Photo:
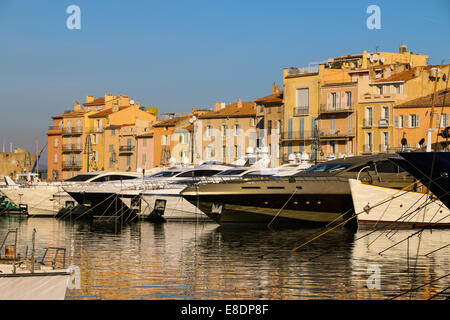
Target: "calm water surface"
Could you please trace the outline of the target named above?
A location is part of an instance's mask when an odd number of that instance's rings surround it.
[[[36,227],[39,257],[47,246],[65,247],[67,251],[67,263],[79,266],[81,270],[81,290],[68,290],[66,299],[301,299],[390,299],[410,288],[423,287],[396,299],[445,299],[449,295],[437,294],[449,287],[450,277],[445,277],[428,285],[428,283],[449,273],[450,246],[426,257],[426,254],[449,243],[450,230],[425,231],[380,254],[385,249],[417,232],[417,230],[401,230],[389,233],[379,231],[361,230],[354,234],[344,229],[337,229],[316,240],[294,253],[290,251],[325,230],[323,229],[271,228],[231,227],[223,228],[214,223],[194,223],[170,222],[163,224],[143,222],[121,226],[113,223],[82,221],[71,222],[48,218],[34,218],[0,217],[0,234],[2,238],[8,229],[18,228],[23,253],[26,245],[31,245],[32,230]],[[375,277],[379,270],[379,282],[366,280]]]

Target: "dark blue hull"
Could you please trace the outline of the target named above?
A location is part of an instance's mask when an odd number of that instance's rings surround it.
[[[391,158],[392,161],[408,172],[421,182],[425,186],[450,209],[450,152],[411,152],[407,153],[399,153],[402,158]]]

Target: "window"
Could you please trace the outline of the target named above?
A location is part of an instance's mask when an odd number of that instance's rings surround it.
[[[227,129],[228,131],[227,125],[223,125],[221,126],[222,136],[226,137],[224,136],[226,136]]]
[[[109,152],[114,152],[114,148],[113,144],[109,144]]]
[[[365,111],[365,117],[366,115],[364,123],[366,126],[371,126],[372,124],[372,107],[367,107]]]
[[[235,136],[238,136],[239,135],[239,131],[240,127],[239,124],[235,124],[234,127],[235,128],[234,132]]]
[[[109,168],[113,168],[113,165],[114,161],[113,157],[110,157],[109,160]]]
[[[268,133],[266,134],[270,135],[272,130],[272,120],[268,120]]]
[[[58,161],[58,154],[55,153],[54,156],[54,163],[57,163]]]
[[[203,177],[212,176],[222,171],[218,170],[190,170],[177,175],[177,177]]]
[[[437,127],[439,128],[443,128],[447,127],[449,123],[448,118],[449,120],[449,114],[441,114],[437,113],[436,115],[437,119]]]
[[[58,147],[58,138],[55,138],[54,142],[54,146],[55,148]]]
[[[309,112],[309,88],[304,88],[300,89],[296,89],[296,108],[298,109],[296,113],[304,114],[308,114]]]
[[[348,117],[348,131],[350,134],[353,133],[353,116],[351,113]]]
[[[383,105],[382,110],[381,118],[387,120],[388,123],[389,121],[389,108],[388,106],[384,106]]]
[[[335,110],[336,110],[337,106],[337,95],[336,93],[332,93],[331,95],[332,99],[332,109]]]
[[[236,159],[239,159],[241,156],[241,150],[240,146],[236,145],[235,148],[235,155]]]
[[[131,165],[131,157],[132,156],[128,155],[126,157],[126,165],[129,166]]]
[[[98,144],[98,134],[93,134],[92,137],[92,144],[94,145]]]
[[[348,92],[346,92],[346,103],[347,101],[346,105],[348,109],[351,109],[353,101],[352,100],[352,92],[350,91]]]
[[[414,114],[410,115],[410,127],[413,128],[418,128],[419,126],[419,115],[417,114]]]
[[[142,164],[145,165],[146,163],[146,154],[142,154]]]
[[[142,143],[144,148],[145,147],[147,146],[147,139],[145,138],[144,137]]]
[[[111,129],[111,136],[115,136],[115,129]]]
[[[403,128],[403,116],[401,115],[399,116],[395,116],[394,119],[394,124],[395,128]]]

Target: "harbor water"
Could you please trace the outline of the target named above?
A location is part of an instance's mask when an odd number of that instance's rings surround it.
[[[122,225],[113,222],[81,220],[69,221],[52,218],[20,218],[16,216],[0,217],[0,234],[4,235],[8,230],[18,228],[21,251],[31,240],[32,230],[37,229],[36,239],[39,257],[43,255],[44,248],[49,246],[66,247],[66,264],[79,266],[81,273],[80,289],[67,290],[66,300],[87,299],[244,299],[287,300],[308,299],[427,299],[440,300],[448,298],[447,288],[450,282],[449,272],[450,247],[432,252],[447,245],[450,238],[450,230],[410,230],[384,231],[358,230],[355,234],[344,228],[338,228],[311,242],[297,251],[292,250],[322,233],[325,229],[303,229],[273,225],[269,228],[256,226],[222,227],[212,222],[171,222],[163,223],[139,222]]]

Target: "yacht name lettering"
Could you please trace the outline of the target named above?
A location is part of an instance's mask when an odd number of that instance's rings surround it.
[[[187,307],[182,307],[181,314],[184,315],[208,315],[210,318],[213,317],[215,311],[215,307],[200,307],[192,306],[189,303]]]

